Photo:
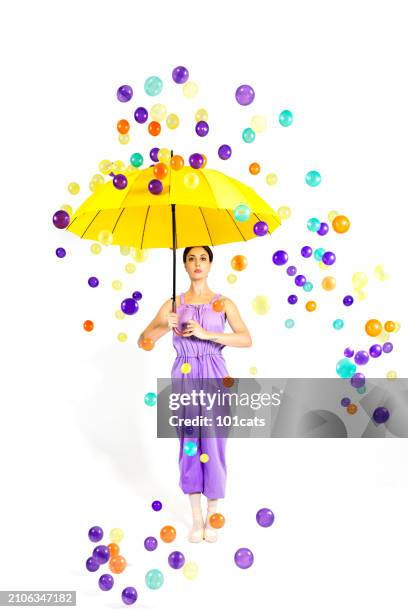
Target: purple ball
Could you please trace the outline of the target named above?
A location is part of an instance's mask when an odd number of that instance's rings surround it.
[[[88,285],[93,288],[98,286],[99,285],[99,281],[97,277],[89,277],[88,280]]]
[[[173,69],[172,74],[173,81],[178,84],[182,84],[186,82],[187,81],[189,77],[189,73],[188,69],[183,66],[177,66],[177,67]]]
[[[200,169],[202,166],[204,162],[204,160],[201,154],[199,153],[195,153],[189,156],[189,163],[192,168],[196,169]]]
[[[162,503],[158,500],[154,500],[152,504],[152,507],[154,511],[160,511],[162,508]]]
[[[258,524],[262,527],[269,527],[273,524],[274,520],[274,513],[268,508],[262,508],[256,512],[256,520]]]
[[[101,590],[106,591],[111,590],[113,586],[114,582],[113,576],[109,574],[104,574],[100,576],[98,583]]]
[[[306,282],[306,277],[303,275],[297,275],[295,278],[295,284],[300,287],[302,287]]]
[[[273,263],[278,266],[283,265],[288,261],[288,255],[285,251],[281,250],[278,250],[273,254],[272,259]]]
[[[57,257],[62,258],[66,256],[66,250],[62,247],[58,247],[55,252],[57,256]]]
[[[246,548],[241,548],[236,551],[234,556],[234,560],[237,566],[242,569],[246,569],[253,565],[254,558],[253,554],[250,549]]]
[[[124,103],[130,101],[133,95],[133,90],[131,86],[129,85],[123,85],[118,88],[117,93],[117,98],[120,102]]]
[[[289,304],[293,305],[297,303],[298,299],[298,297],[296,295],[292,294],[288,296],[287,300]]]
[[[334,253],[329,251],[326,251],[323,255],[322,260],[325,265],[332,265],[336,261],[336,257]]]
[[[387,408],[383,407],[379,407],[374,410],[373,415],[373,419],[377,424],[381,424],[385,422],[389,419],[390,414]]]
[[[55,227],[59,229],[63,229],[67,227],[69,225],[70,221],[70,217],[68,213],[64,210],[59,210],[53,214],[53,223]]]
[[[127,187],[127,183],[128,183],[126,176],[122,174],[116,174],[113,179],[113,184],[116,189],[120,189],[121,190]]]
[[[209,130],[209,126],[207,122],[205,121],[200,121],[196,124],[195,128],[196,134],[201,137],[205,137],[208,134]]]
[[[240,85],[237,89],[235,93],[235,97],[237,101],[240,105],[246,106],[252,103],[256,94],[250,85]]]
[[[354,300],[354,298],[350,295],[346,295],[343,299],[343,304],[348,307],[349,306],[353,304]]]
[[[349,347],[348,347],[344,349],[344,356],[348,358],[351,358],[354,354],[354,350]]]
[[[137,301],[141,300],[142,298],[142,293],[140,291],[136,291],[132,293],[132,297]]]
[[[149,182],[148,187],[148,189],[151,194],[155,195],[159,195],[163,190],[163,185],[161,181],[157,179],[153,179]]]
[[[369,353],[371,357],[375,358],[379,357],[382,353],[382,349],[381,345],[377,344],[373,344],[369,349]]]
[[[218,155],[222,160],[226,160],[230,158],[231,156],[232,151],[230,146],[226,144],[222,145],[221,145],[218,150]]]
[[[262,221],[258,221],[253,227],[253,231],[256,235],[261,237],[262,236],[266,235],[268,232],[268,225],[267,223]]]
[[[369,356],[367,352],[365,351],[359,351],[354,355],[354,360],[356,364],[361,366],[367,364],[369,360]]]
[[[138,311],[139,307],[138,302],[132,298],[127,298],[121,302],[121,311],[128,315],[132,315],[136,313]]]
[[[142,124],[146,122],[148,118],[148,112],[146,108],[142,107],[138,107],[134,112],[134,117],[136,121],[140,124]]]
[[[123,603],[130,605],[135,603],[138,597],[138,594],[135,588],[131,586],[129,586],[122,590],[122,594],[121,595]]]
[[[294,266],[289,266],[286,271],[289,276],[294,276],[296,274],[297,270],[298,269]]]
[[[349,406],[351,402],[350,398],[346,397],[344,397],[343,399],[342,397],[341,404],[344,408],[345,407]]]
[[[313,249],[309,246],[303,246],[301,250],[301,254],[304,258],[308,258],[312,255],[313,251]]]
[[[329,227],[327,223],[323,222],[322,222],[318,231],[317,232],[318,235],[323,236],[327,234],[329,230]]]
[[[107,546],[103,545],[98,545],[98,546],[94,548],[92,555],[95,560],[100,564],[103,564],[107,562],[109,558],[110,554],[109,548]]]
[[[185,558],[182,552],[178,551],[174,551],[169,554],[168,558],[168,562],[170,566],[174,569],[179,569],[183,566],[185,562]]]
[[[393,349],[393,344],[391,342],[387,342],[383,344],[382,349],[384,353],[390,353]]]
[[[148,536],[144,541],[144,546],[146,550],[151,551],[155,550],[157,548],[158,542],[156,538],[152,536]]]
[[[94,526],[89,529],[88,534],[89,539],[93,542],[98,542],[103,538],[104,532],[103,534],[103,529],[99,526]]]
[[[88,571],[93,572],[97,571],[99,569],[100,565],[93,557],[89,557],[86,562],[86,567]]]
[[[158,153],[160,149],[157,147],[155,147],[151,149],[149,153],[150,158],[153,162],[157,162],[159,161],[158,157]]]
[[[355,388],[360,388],[364,386],[365,382],[365,377],[363,373],[355,373],[350,380],[351,385]]]

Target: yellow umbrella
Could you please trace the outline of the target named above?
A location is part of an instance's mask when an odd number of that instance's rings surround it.
[[[256,237],[252,227],[258,221],[267,222],[269,235],[280,225],[280,219],[276,212],[249,186],[214,169],[197,169],[187,166],[174,171],[169,163],[167,175],[159,180],[164,188],[158,196],[150,193],[148,186],[151,180],[157,180],[153,165],[147,168],[121,173],[127,180],[122,179],[126,186],[121,189],[116,188],[112,180],[100,186],[75,212],[66,229],[85,239],[97,240],[102,230],[112,233],[112,244],[141,248],[173,248],[173,312],[176,312],[176,249],[188,246],[213,245],[246,241]],[[233,211],[240,204],[246,204],[251,211],[249,218],[242,222],[235,219]]]

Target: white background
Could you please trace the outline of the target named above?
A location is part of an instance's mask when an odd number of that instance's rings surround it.
[[[153,250],[132,276],[123,271],[127,259],[112,246],[96,257],[89,252],[90,243],[52,226],[52,214],[66,202],[75,209],[89,193],[88,184],[101,159],[127,159],[136,149],[146,156],[152,146],[170,147],[187,158],[200,144],[209,164],[253,186],[275,209],[289,205],[293,214],[272,236],[217,248],[208,286],[234,300],[252,334],[252,348],[223,350],[231,375],[249,376],[249,368],[256,365],[259,376],[333,376],[344,347],[369,348],[363,325],[368,318],[399,321],[402,329],[391,338],[395,350],[364,369],[368,376],[383,376],[392,368],[402,377],[407,375],[406,308],[406,144],[407,140],[406,29],[402,2],[259,2],[210,3],[172,2],[123,2],[13,2],[3,9],[1,29],[2,72],[1,159],[2,176],[1,255],[2,269],[1,529],[0,589],[76,589],[79,610],[121,608],[120,588],[133,584],[139,592],[138,607],[162,610],[248,609],[311,610],[406,610],[404,583],[408,500],[406,478],[407,445],[404,439],[229,440],[227,493],[219,508],[227,519],[217,544],[188,544],[189,504],[178,485],[178,441],[156,439],[155,409],[144,405],[144,393],[155,389],[157,376],[169,376],[175,353],[168,333],[149,354],[137,348],[137,337],[171,293],[172,258],[169,249]],[[86,535],[93,524],[124,529],[122,551],[130,565],[109,593],[98,591],[97,574],[88,574],[84,565],[93,548]],[[118,144],[115,124],[122,116],[132,120],[133,109],[160,101],[181,117],[181,126],[154,139],[132,121],[132,140],[128,146]],[[271,264],[272,253],[281,247],[315,284],[316,313],[305,312],[305,294],[295,308],[285,301],[294,286],[283,270]],[[299,249],[306,243],[335,251],[337,290],[329,295],[319,287],[325,272],[312,261],[300,260]],[[325,220],[333,208],[351,218],[351,230],[344,236],[331,232],[320,241],[305,228],[309,216]],[[200,566],[199,579],[190,582],[167,565],[167,554],[177,548]],[[188,101],[170,78],[173,67],[185,64],[200,88],[197,98]],[[367,298],[346,309],[340,301],[352,289],[351,276],[358,270],[368,274]],[[164,524],[173,524],[179,533],[174,545],[161,543],[154,554],[143,550],[144,537],[157,534]],[[113,316],[122,299],[137,289],[144,293],[139,313],[121,322]],[[239,137],[255,113],[267,116],[268,130],[248,146]],[[193,133],[194,113],[201,106],[209,111],[210,133],[205,144]],[[245,253],[249,264],[234,286],[227,282],[232,255]],[[251,547],[256,561],[248,571],[239,570],[232,561],[236,548]],[[249,82],[257,94],[251,107],[240,107],[233,96],[237,86]],[[149,591],[144,583],[144,574],[154,566],[164,571],[165,583],[159,591]],[[145,78],[158,74],[164,82],[162,95],[149,99],[142,89]],[[266,531],[255,523],[255,512],[265,505],[275,511],[275,524]],[[134,98],[127,106],[116,101],[116,88],[124,82],[133,86]],[[266,316],[257,315],[250,304],[256,295],[267,295],[271,308]],[[321,171],[322,183],[316,190],[305,185],[304,176],[311,168]],[[228,162],[219,161],[216,148],[224,142],[231,144],[234,154]],[[177,293],[189,289],[179,250]],[[280,128],[277,118],[285,107],[294,112],[292,127]],[[251,178],[246,167],[254,159],[262,164],[262,174]],[[390,278],[381,283],[372,271],[380,263]],[[66,189],[71,180],[81,184],[81,194],[72,197]],[[275,171],[280,180],[274,188],[265,184],[266,173]],[[102,281],[97,290],[89,289],[86,279],[95,274]],[[346,321],[343,330],[335,332],[330,323],[339,316]],[[93,333],[85,333],[81,323],[88,318],[96,322]],[[154,513],[149,506],[155,498],[163,501],[162,513]],[[59,261],[54,253],[58,245],[67,248],[67,257]],[[111,289],[113,279],[123,280],[123,292]],[[296,321],[292,331],[283,326],[288,316]],[[129,335],[126,344],[116,340],[122,330]]]

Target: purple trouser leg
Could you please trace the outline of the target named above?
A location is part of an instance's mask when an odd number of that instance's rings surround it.
[[[226,438],[212,437],[206,438],[180,438],[179,466],[180,468],[180,486],[184,493],[190,493],[201,492],[207,497],[213,499],[225,497],[226,475],[227,470],[225,456]],[[186,441],[195,441],[198,447],[197,452],[194,456],[190,456],[183,452],[184,444]],[[205,452],[209,457],[208,461],[204,463],[200,460],[200,455]]]

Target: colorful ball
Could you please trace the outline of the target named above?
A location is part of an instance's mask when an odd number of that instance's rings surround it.
[[[112,573],[117,574],[122,573],[125,569],[127,565],[126,559],[121,555],[118,555],[111,557],[109,561],[109,567],[112,572]]]
[[[199,153],[195,153],[189,156],[189,163],[191,167],[195,169],[199,169],[202,167],[203,163],[203,158],[201,154]]]
[[[159,135],[161,131],[161,125],[159,122],[155,121],[151,121],[148,125],[148,131],[150,135],[154,136],[154,137]]]
[[[114,580],[113,577],[109,574],[104,574],[99,577],[98,584],[101,590],[106,591],[111,590],[114,584]]]
[[[252,566],[254,560],[254,556],[251,550],[247,548],[241,548],[236,551],[234,556],[234,560],[237,566],[242,569],[247,569]]]
[[[167,116],[166,120],[166,124],[168,128],[173,130],[177,128],[179,125],[180,121],[178,115],[174,114],[175,113],[171,113]]]
[[[365,330],[368,335],[372,337],[376,337],[377,336],[381,333],[382,329],[382,325],[379,320],[373,319],[371,319],[366,322],[365,326]]]
[[[168,562],[170,566],[174,569],[180,569],[185,563],[185,558],[182,552],[178,551],[172,551],[168,557]]]
[[[140,343],[142,349],[147,351],[151,351],[154,347],[155,343],[154,342],[151,338],[147,337],[146,337],[142,339]]]
[[[162,503],[158,500],[156,500],[152,502],[152,509],[155,511],[160,511],[162,508]]]
[[[287,300],[289,304],[293,305],[297,303],[298,299],[298,297],[296,295],[292,294],[288,296]]]
[[[137,123],[142,124],[146,122],[148,118],[148,110],[144,107],[137,107],[135,111],[134,112],[134,117]]]
[[[295,284],[300,287],[304,287],[302,286],[306,283],[306,279],[304,275],[297,275],[295,278]]]
[[[94,323],[90,320],[86,320],[85,322],[84,320],[83,326],[84,330],[88,332],[92,331],[94,328]]]
[[[288,319],[286,320],[285,321],[285,327],[288,329],[292,329],[294,327],[295,323],[296,322],[292,319]]]
[[[196,134],[200,137],[204,137],[208,134],[209,130],[209,126],[207,122],[205,121],[200,121],[195,125],[195,130]]]
[[[256,512],[256,520],[259,525],[264,528],[269,527],[273,524],[274,520],[274,514],[271,509],[267,508],[262,508]]]
[[[350,361],[349,360],[348,358],[344,358],[344,359],[339,360],[336,366],[336,371],[338,375],[342,378],[349,378],[355,374],[356,370],[356,365]]]
[[[310,218],[307,222],[307,227],[310,231],[315,232],[316,232],[320,229],[321,223],[319,219],[315,218]]]
[[[230,146],[226,144],[222,145],[221,145],[218,150],[218,155],[222,160],[226,160],[230,158],[232,153],[232,150]]]
[[[135,314],[138,311],[139,307],[138,303],[132,298],[125,298],[121,303],[121,309],[124,314],[131,315]]]
[[[183,449],[184,453],[188,456],[194,456],[197,454],[198,446],[197,448],[197,443],[193,441],[188,441],[184,443]]]
[[[115,188],[121,190],[126,188],[128,183],[126,176],[122,174],[116,174],[113,178],[113,184]]]
[[[66,256],[66,250],[62,247],[58,247],[55,252],[58,258],[62,258]]]
[[[155,406],[157,403],[157,397],[156,393],[152,392],[149,392],[145,394],[144,399],[144,403],[148,406]]]
[[[108,560],[110,555],[110,552],[107,546],[103,545],[97,545],[99,546],[95,547],[92,553],[92,557],[95,559],[97,563],[101,564],[105,564]]]
[[[325,249],[321,247],[318,248],[314,250],[314,259],[317,261],[321,261],[323,256],[325,252]]]
[[[319,172],[314,170],[308,172],[305,178],[306,183],[310,186],[313,187],[318,186],[321,182],[321,176]]]
[[[225,524],[225,517],[220,513],[214,513],[210,515],[209,520],[210,524],[214,529],[218,529],[222,528]]]
[[[313,283],[309,282],[311,281],[306,281],[303,286],[303,290],[307,292],[310,292],[313,288]]]
[[[172,157],[170,161],[171,168],[176,171],[180,170],[184,165],[184,161],[183,157],[179,155],[176,155]]]
[[[268,232],[268,225],[267,223],[262,221],[257,221],[253,227],[253,230],[254,234],[260,237],[265,236]]]
[[[357,389],[363,387],[365,384],[365,377],[363,373],[358,372],[352,375],[350,382],[353,387]]]
[[[350,295],[346,295],[343,299],[343,304],[348,307],[349,306],[353,304],[354,300],[354,298]]]
[[[313,250],[310,246],[303,246],[301,250],[301,253],[302,257],[307,258],[311,257]]]
[[[126,134],[129,132],[130,126],[129,122],[125,119],[122,119],[117,122],[117,131],[121,134]]]
[[[321,284],[323,289],[327,291],[332,291],[336,286],[336,280],[334,277],[330,276],[323,278],[322,282]]]
[[[369,354],[365,351],[361,350],[356,353],[354,357],[354,360],[356,364],[361,366],[367,364],[369,360]]]
[[[374,410],[373,415],[373,420],[378,424],[382,424],[386,422],[389,418],[390,414],[387,408],[383,407],[378,407]]]
[[[278,250],[273,254],[272,259],[273,263],[276,265],[280,266],[285,264],[288,260],[288,255],[285,251],[281,250]]]
[[[94,526],[89,529],[88,534],[89,539],[93,542],[97,542],[101,540],[102,539],[104,534],[103,529],[99,526]]]
[[[382,349],[384,353],[388,353],[392,352],[393,348],[393,344],[390,342],[385,342],[382,347]]]
[[[70,221],[70,217],[68,213],[64,210],[61,209],[54,213],[53,218],[53,223],[55,227],[59,229],[63,229],[67,227],[69,225]]]
[[[293,122],[293,115],[291,111],[288,110],[284,110],[280,113],[279,118],[279,122],[282,127],[286,127],[290,126]]]
[[[158,542],[156,538],[152,536],[148,536],[144,541],[144,546],[147,551],[152,551],[156,549],[158,545]]]
[[[253,88],[249,85],[241,85],[236,89],[235,96],[236,100],[241,106],[246,106],[252,103],[254,99],[255,95]]]
[[[346,216],[342,215],[338,215],[333,219],[332,224],[334,231],[340,234],[347,232],[350,226],[350,222],[348,218]]]
[[[188,81],[189,76],[189,72],[187,68],[183,66],[178,66],[172,70],[172,78],[175,83],[179,84],[183,84]]]
[[[346,397],[344,397],[343,399],[342,397],[341,404],[343,407],[347,407],[351,402],[350,398]]]
[[[98,570],[100,566],[100,565],[93,557],[89,557],[86,562],[86,569],[91,572],[94,572]]]
[[[324,264],[329,266],[334,264],[336,260],[336,257],[334,253],[329,251],[327,251],[323,254],[322,259],[322,260]]]
[[[316,310],[317,306],[316,302],[314,301],[308,301],[305,306],[305,307],[308,312],[312,312],[312,311]]]
[[[388,332],[391,332],[395,331],[395,327],[396,327],[394,322],[392,321],[386,321],[384,325],[384,329]]]
[[[160,149],[157,147],[155,147],[151,149],[149,153],[150,159],[154,162],[159,162],[158,155]]]
[[[238,271],[242,271],[243,270],[247,267],[248,263],[247,259],[245,256],[241,255],[235,255],[231,260],[231,266],[234,270]]]
[[[288,276],[294,276],[297,272],[297,268],[294,266],[288,266],[288,268],[286,270]]]
[[[337,319],[333,321],[333,327],[335,330],[339,330],[343,328],[344,326],[344,321],[341,319]]]
[[[161,571],[157,569],[151,569],[153,570],[148,571],[145,576],[145,582],[147,587],[153,590],[157,590],[158,589],[163,585],[164,579],[163,575]]]
[[[168,167],[165,163],[161,162],[160,162],[153,166],[153,172],[154,176],[158,179],[162,179],[166,177],[168,173]]]
[[[234,217],[237,221],[241,222],[245,222],[246,221],[250,218],[251,214],[251,210],[247,204],[238,204],[235,208],[233,212]]]
[[[158,195],[162,193],[163,189],[163,184],[160,180],[156,179],[152,179],[149,183],[148,185],[148,189],[150,193],[154,195]]]
[[[151,96],[155,96],[161,93],[163,85],[162,81],[159,77],[155,76],[150,76],[152,77],[147,78],[144,84],[144,90],[147,95]]]
[[[117,93],[117,98],[120,102],[125,103],[131,100],[133,95],[133,90],[131,86],[129,85],[123,85],[118,88]]]
[[[186,563],[183,567],[182,571],[185,578],[189,580],[192,580],[196,578],[198,574],[198,566],[195,562],[191,561]]]
[[[320,224],[320,228],[317,230],[317,234],[321,236],[323,236],[327,234],[329,230],[329,227],[327,223],[323,222]]]
[[[248,127],[249,128],[245,128],[242,133],[242,138],[245,143],[252,143],[255,139],[256,135],[254,130],[253,129]]]
[[[349,347],[348,347],[344,349],[344,356],[348,358],[354,357],[353,356],[354,354],[354,350]]]
[[[261,168],[259,164],[260,163],[254,162],[249,165],[249,171],[252,175],[256,175],[260,173]]]
[[[125,587],[122,591],[121,596],[123,603],[128,604],[126,605],[131,605],[135,603],[138,597],[138,594],[135,588],[131,586],[127,586],[129,587]]]
[[[369,352],[370,356],[374,358],[378,358],[382,353],[382,346],[379,344],[374,344],[369,348]]]
[[[160,536],[163,542],[169,543],[173,541],[176,537],[176,530],[173,526],[167,525],[162,528],[160,532]]]

